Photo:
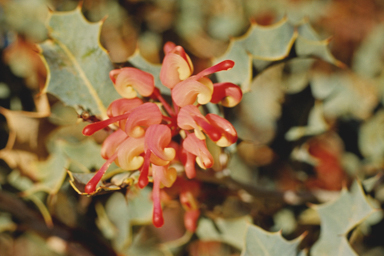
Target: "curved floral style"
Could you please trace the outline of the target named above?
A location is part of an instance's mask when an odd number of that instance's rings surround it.
[[[208,76],[216,72],[228,70],[234,66],[234,62],[229,60],[223,61],[192,76],[193,66],[190,58],[183,48],[168,41],[164,46],[165,55],[160,74],[160,81],[171,90],[172,104],[168,103],[162,96],[159,89],[155,87],[153,75],[137,69],[129,67],[114,70],[110,72],[110,77],[118,93],[123,97],[111,103],[107,110],[109,119],[87,125],[83,131],[83,135],[91,135],[97,131],[110,125],[114,130],[103,143],[101,155],[107,161],[86,185],[85,192],[90,195],[94,194],[108,167],[113,162],[126,171],[140,171],[138,186],[142,188],[153,181],[153,224],[157,227],[162,226],[164,222],[161,204],[161,190],[172,187],[176,182],[179,189],[179,199],[185,210],[184,222],[187,230],[194,232],[200,213],[197,199],[199,188],[198,182],[185,180],[182,173],[177,172],[173,164],[179,162],[184,166],[184,171],[187,178],[191,179],[196,176],[196,163],[202,170],[213,167],[214,160],[206,145],[207,137],[221,147],[227,147],[237,141],[237,133],[231,123],[219,115],[202,113],[200,106],[208,103],[221,104],[226,107],[232,107],[238,104],[243,96],[241,90],[237,85],[230,83],[213,83]]]

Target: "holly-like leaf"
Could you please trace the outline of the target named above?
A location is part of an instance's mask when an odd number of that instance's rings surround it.
[[[213,61],[217,63],[225,59],[231,59],[236,63],[233,69],[225,72],[219,72],[217,75],[219,82],[231,82],[240,85],[244,92],[251,90],[250,85],[253,77],[252,70],[254,68],[259,73],[275,62],[287,59],[294,45],[296,57],[305,58],[318,58],[340,67],[346,66],[334,58],[328,48],[329,40],[320,40],[317,34],[306,20],[299,25],[293,25],[287,18],[283,18],[280,22],[269,26],[261,26],[256,24],[252,24],[249,30],[241,37],[232,39],[226,53],[222,56]]]
[[[303,235],[291,241],[287,241],[282,237],[280,232],[268,232],[254,225],[249,225],[247,229],[245,244],[245,246],[242,252],[241,256],[282,256],[280,255],[289,256],[296,256],[298,253],[298,246],[304,236]]]
[[[319,37],[312,27],[310,26],[308,22],[305,22],[297,28],[299,34],[296,40],[295,44],[295,48],[296,54],[300,57],[313,57],[318,58],[343,68],[345,67],[345,64],[339,61],[333,56],[328,47],[328,45],[331,39],[321,40],[320,41]]]
[[[288,56],[290,50],[297,35],[293,27],[286,18],[279,22],[270,26],[262,26],[255,24],[253,24],[245,35],[239,38],[233,39],[226,53],[214,62],[217,63],[228,58],[234,60],[236,64],[233,69],[225,72],[221,72],[217,74],[219,81],[229,81],[238,84],[242,86],[243,91],[248,91],[252,74],[252,59],[255,59],[269,62],[283,59]]]
[[[349,244],[346,237],[347,233],[373,212],[374,210],[367,201],[361,186],[356,180],[352,185],[349,192],[347,189],[343,189],[339,198],[332,202],[321,205],[313,206],[313,207],[319,214],[321,221],[321,232],[318,240],[311,249],[311,256],[327,256],[325,255],[342,256],[357,255]]]
[[[242,216],[244,217],[227,219],[221,218],[217,218],[214,220],[204,218],[200,219],[196,232],[197,236],[204,241],[218,241],[226,243],[235,247],[236,248],[241,249],[243,245],[246,232],[246,228],[248,224],[251,220],[250,216]]]
[[[85,109],[89,110],[92,114],[106,117],[106,109],[111,102],[119,97],[112,84],[109,78],[109,71],[113,69],[112,64],[106,52],[99,43],[99,36],[102,22],[95,23],[91,23],[86,20],[83,15],[80,6],[74,10],[69,12],[55,12],[51,14],[48,25],[50,30],[50,38],[40,45],[43,57],[47,64],[48,74],[47,82],[43,91],[51,93],[55,95],[62,100],[65,104],[76,107],[81,106]]]

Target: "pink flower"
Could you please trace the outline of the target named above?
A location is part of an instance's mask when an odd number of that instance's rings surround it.
[[[232,124],[225,119],[217,115],[213,114],[209,114],[204,117],[200,112],[196,106],[192,105],[188,105],[180,109],[178,117],[178,126],[183,129],[188,130],[194,129],[196,137],[202,140],[206,139],[204,135],[201,131],[202,130],[208,135],[211,140],[221,147],[225,147],[230,145],[237,141],[237,133]]]
[[[155,88],[153,76],[149,73],[142,71],[138,69],[129,67],[125,67],[117,70],[112,70],[109,75],[112,81],[115,85],[116,90],[122,97],[130,99],[131,98],[135,98],[137,95],[136,91],[143,96],[150,96]]]
[[[164,47],[165,56],[163,62],[160,74],[160,79],[163,84],[170,89],[171,89],[178,83],[186,79],[192,74],[193,70],[193,66],[191,61],[189,57],[181,46],[177,46],[173,43],[167,42]]]
[[[237,133],[231,123],[218,115],[201,113],[199,106],[208,102],[219,103],[227,107],[233,107],[241,101],[242,93],[238,86],[230,83],[212,83],[208,76],[216,72],[228,70],[233,67],[234,62],[229,60],[223,61],[192,76],[193,66],[191,60],[182,47],[171,43],[166,43],[164,47],[165,55],[159,78],[163,84],[171,90],[172,104],[166,101],[155,86],[153,75],[135,68],[121,68],[110,72],[110,77],[117,91],[123,98],[113,101],[107,109],[108,119],[87,125],[83,131],[83,135],[91,135],[97,131],[108,126],[114,131],[105,140],[102,146],[101,155],[107,161],[86,185],[85,193],[92,195],[96,193],[97,187],[108,167],[113,162],[125,171],[139,171],[138,185],[142,188],[146,186],[151,179],[153,183],[153,222],[156,227],[162,226],[164,222],[162,213],[160,193],[164,187],[172,187],[182,174],[177,172],[173,165],[177,161],[183,165],[186,176],[190,179],[196,177],[196,163],[202,169],[207,169],[213,166],[214,160],[206,145],[206,135],[219,146],[225,147],[237,142]],[[200,212],[197,200],[197,182],[183,181],[184,187],[180,188],[180,201],[186,210],[184,223],[187,229],[194,232]]]
[[[232,83],[215,83],[214,86],[213,94],[210,102],[215,104],[220,103],[224,106],[227,107],[233,107],[235,106],[241,101],[242,97],[242,92],[239,86],[236,85]]]
[[[205,76],[207,76],[216,72],[227,70],[231,69],[234,65],[234,61],[226,60],[202,71],[196,75],[190,77],[183,81],[179,83],[173,88],[172,93],[172,97],[174,101],[178,106],[182,107],[187,105],[194,104],[196,100],[200,105],[206,104],[211,101],[214,88],[212,81]]]

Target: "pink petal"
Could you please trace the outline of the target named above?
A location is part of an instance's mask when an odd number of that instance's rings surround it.
[[[166,54],[163,61],[162,67],[160,73],[160,79],[163,84],[167,87],[171,89],[178,83],[186,79],[192,74],[193,70],[192,64],[188,56],[184,51],[182,47],[176,46],[172,51]],[[177,48],[180,50],[176,53]]]
[[[86,185],[85,188],[84,192],[88,194],[93,194],[91,193],[95,192],[97,185],[100,181],[108,168],[110,165],[115,159],[117,155],[116,153],[110,157],[97,172]]]
[[[127,135],[123,130],[119,129],[118,129],[107,137],[104,141],[102,145],[101,152],[101,156],[105,159],[109,159],[117,150],[117,149],[122,142],[129,137]]]
[[[116,164],[125,170],[137,170],[143,165],[144,159],[141,155],[144,151],[144,137],[140,138],[136,138],[130,137],[126,139],[119,145],[117,152],[117,155]]]
[[[205,137],[200,130],[202,130],[214,141],[218,141],[221,137],[222,131],[215,126],[211,125],[208,119],[207,119],[202,115],[197,107],[193,105],[188,105],[180,109],[178,117],[178,126],[185,130],[195,129],[195,135],[201,140],[205,139]]]
[[[177,172],[175,168],[169,168],[166,166],[160,166],[153,164],[152,165],[152,174],[153,176],[157,176],[159,177],[161,182],[161,186],[170,187],[171,187],[176,180],[177,176]]]
[[[112,82],[115,84],[116,80],[116,78],[120,72],[123,70],[121,69],[117,69],[110,71],[109,76]]]
[[[209,120],[210,124],[220,131],[221,135],[221,136],[218,140],[214,140],[214,141],[218,146],[222,147],[226,147],[236,142],[238,137],[237,138],[237,133],[235,129],[231,123],[227,120],[215,114],[207,114],[205,119]]]
[[[130,114],[128,119],[125,125],[126,125],[125,130],[128,135],[132,137],[136,137],[137,138],[143,136],[146,128],[152,125],[156,124],[160,124],[162,120],[162,115],[160,110],[158,106],[154,103],[144,103],[138,107],[133,110]]]
[[[115,82],[115,88],[120,95],[125,98],[135,98],[137,95],[136,91],[141,95],[146,97],[151,95],[155,87],[154,80],[153,76],[149,73],[142,71],[138,69],[129,67],[121,68],[120,71],[117,75]]]
[[[112,102],[109,106],[107,110],[107,115],[110,117],[118,116],[123,114],[129,112],[135,108],[143,104],[143,101],[139,98],[125,99],[127,98],[121,98]]]
[[[148,178],[150,162],[150,158],[151,154],[150,150],[146,150],[144,156],[144,162],[140,170],[140,174],[138,184],[140,188],[144,188],[148,183]]]
[[[213,158],[206,146],[205,140],[201,140],[196,137],[195,134],[191,133],[186,138],[183,142],[183,146],[185,150],[192,154],[196,156],[196,161],[202,169],[211,168],[213,165]]]
[[[161,174],[157,173],[156,170],[157,166],[153,166],[153,168],[155,168],[153,185],[153,189],[152,196],[154,204],[153,209],[153,223],[155,227],[159,227],[163,226],[164,222],[162,210],[161,206],[160,195],[160,194]]]
[[[177,84],[173,89],[171,94],[173,100],[178,106],[183,107],[189,105],[194,104],[196,100],[199,104],[203,105],[208,103],[211,99],[213,91],[213,85],[211,81],[207,78],[201,78],[200,80],[196,80],[195,77],[191,77]]]
[[[89,136],[102,129],[113,123],[127,119],[130,114],[129,112],[118,116],[112,117],[108,119],[98,122],[90,124],[85,127],[84,128],[82,132],[84,135]]]
[[[134,109],[139,106],[143,104],[142,100],[138,98],[128,99],[124,98],[120,98],[120,99],[113,101],[109,106],[107,110],[107,114],[109,117],[113,117],[128,113],[129,113]],[[125,127],[126,119],[119,121],[119,125],[118,126],[123,130],[125,130]]]
[[[154,155],[161,159],[160,163],[156,162],[155,164],[162,165],[166,165],[175,158],[176,152],[174,148],[168,147],[172,139],[171,131],[169,127],[163,124],[156,124],[148,127],[148,128],[145,134],[145,150],[149,149]],[[154,159],[152,157],[150,162],[154,163]]]
[[[165,54],[166,54],[172,51],[176,46],[176,44],[172,42],[168,41],[169,42],[166,42],[163,48]]]
[[[211,102],[216,104],[220,102],[223,106],[228,107],[233,107],[235,106],[241,101],[242,97],[242,92],[239,86],[236,85],[232,83],[215,83],[211,101]]]
[[[233,61],[229,60],[225,60],[221,62],[200,72],[196,75],[197,79],[199,79],[205,76],[207,76],[216,72],[229,70],[233,67],[235,63]]]
[[[196,175],[195,164],[196,156],[190,153],[184,149],[182,149],[180,155],[180,160],[181,162],[184,166],[185,172],[187,177],[190,179],[194,178]]]
[[[177,117],[177,125],[182,129],[187,130],[196,129],[197,127],[197,125],[193,117],[196,116],[200,116],[198,117],[204,118],[197,106],[191,105],[187,105],[181,108]]]

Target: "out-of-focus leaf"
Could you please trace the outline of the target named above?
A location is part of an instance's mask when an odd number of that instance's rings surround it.
[[[41,41],[47,38],[47,30],[44,25],[45,20],[48,15],[48,9],[47,7],[48,1],[44,0],[22,0],[20,1],[4,1],[4,12],[5,20],[9,26],[18,32],[25,35],[33,41]]]
[[[99,36],[102,23],[90,23],[86,20],[79,7],[74,10],[69,12],[55,12],[51,14],[49,21],[50,35],[50,39],[41,44],[42,54],[46,62],[49,73],[46,86],[43,92],[48,92],[54,94],[62,100],[67,105],[76,107],[80,105],[85,109],[90,110],[91,113],[102,117],[106,117],[106,108],[111,102],[119,97],[113,86],[109,78],[109,71],[113,69],[112,65],[106,52],[101,46],[99,42]]]
[[[304,37],[299,35],[296,40],[295,44],[295,48],[296,52],[299,57],[314,57],[319,58],[335,65],[339,67],[345,67],[345,64],[344,64],[336,59],[334,57],[331,53],[328,47],[329,41],[329,40],[318,41],[308,40],[308,39]]]
[[[302,25],[298,26],[298,31],[299,35],[295,43],[295,48],[296,54],[300,57],[314,57],[319,58],[332,64],[339,67],[346,67],[343,63],[334,58],[329,49],[328,46],[330,39],[324,40],[320,40],[318,35],[310,25],[309,23],[304,21]]]
[[[311,80],[311,86],[312,92],[315,98],[320,100],[324,100],[324,115],[329,118],[346,117],[353,117],[361,119],[365,119],[369,117],[376,106],[378,102],[378,93],[374,84],[370,81],[359,77],[352,73],[336,73],[329,75],[322,73],[314,73]]]
[[[287,241],[282,237],[280,232],[272,233],[264,230],[254,225],[248,225],[246,235],[245,246],[242,252],[241,256],[279,256],[283,255],[290,256],[296,256],[298,253],[298,246],[303,238],[303,235],[291,241]]]
[[[290,141],[294,140],[298,140],[304,136],[308,136],[320,134],[326,131],[330,128],[329,126],[324,119],[323,108],[321,103],[317,102],[309,113],[308,122],[307,126],[297,127],[293,127],[285,134],[285,138]]]
[[[49,155],[47,160],[39,162],[35,162],[33,167],[36,171],[36,176],[37,182],[33,186],[33,187],[24,192],[26,195],[34,193],[38,191],[44,191],[51,194],[56,194],[60,188],[66,176],[66,169],[68,166],[69,162],[62,152],[55,152]]]
[[[76,123],[78,119],[78,116],[75,109],[74,108],[69,106],[66,106],[61,102],[60,101],[56,103],[51,107],[51,113],[49,117],[49,121],[57,125],[72,125]]]
[[[214,220],[203,218],[199,221],[197,228],[196,233],[199,238],[204,241],[210,241],[210,240],[223,242],[233,246],[238,249],[242,249],[246,235],[246,229],[248,224],[252,222],[250,216],[244,216],[244,217],[229,219],[217,218]]]
[[[44,193],[40,191],[31,191],[33,190],[35,185],[32,180],[25,176],[21,175],[21,174],[18,170],[14,170],[8,175],[7,179],[10,185],[23,192],[22,194],[24,198],[29,200],[33,202],[39,210],[41,213],[47,225],[47,226],[52,227],[53,224],[51,216],[44,202],[43,204],[43,201],[45,201],[45,193]]]
[[[35,170],[32,166],[32,163],[46,157],[47,155],[47,151],[45,147],[45,140],[47,135],[52,131],[53,127],[48,121],[46,117],[50,114],[49,106],[47,102],[47,98],[44,96],[34,98],[37,112],[13,111],[2,108],[0,108],[0,113],[6,117],[7,123],[10,131],[6,147],[0,151],[0,158],[4,160],[11,168],[20,170],[24,174],[32,178],[35,177]]]
[[[138,189],[131,188],[133,189],[129,191],[128,198],[125,198],[123,194],[119,193],[114,193],[108,200],[105,206],[105,210],[106,216],[110,222],[114,227],[114,231],[111,236],[113,246],[117,251],[121,252],[128,248],[132,241],[132,225],[141,224],[149,224],[152,219],[152,211],[153,205],[150,199],[150,188]]]
[[[10,214],[6,213],[0,213],[0,234],[1,232],[10,231],[14,231],[17,227],[16,222],[15,224],[12,220],[12,216]]]
[[[384,62],[381,54],[377,54],[382,52],[384,43],[384,24],[380,24],[375,27],[365,38],[361,44],[354,54],[352,68],[357,74],[367,78],[373,78],[381,73]]]
[[[69,158],[71,162],[76,162],[84,166],[85,168],[90,169],[94,168],[98,169],[106,162],[100,155],[101,150],[101,146],[91,139],[87,138],[79,143],[69,143],[66,141],[62,141],[58,142],[60,147],[65,155]]]
[[[243,91],[249,91],[250,79],[252,79],[252,65],[251,58],[266,61],[280,60],[288,56],[290,50],[297,35],[293,27],[285,18],[279,22],[271,26],[266,26],[266,27],[255,24],[253,24],[246,34],[239,38],[233,39],[226,53],[213,62],[217,63],[225,59],[231,59],[236,63],[234,68],[228,71],[219,73],[217,75],[219,80],[232,82],[240,85]]]
[[[384,110],[380,110],[373,116],[361,125],[359,135],[358,142],[359,148],[364,157],[368,160],[380,166],[383,162],[384,150],[384,142],[383,129],[382,129],[384,121]]]
[[[23,234],[17,239],[15,240],[14,245],[14,255],[25,255],[25,254],[29,256],[59,256],[63,254],[56,251],[59,248],[52,248],[50,243],[47,243],[47,240],[43,239],[42,237],[35,233],[30,231],[28,231]]]
[[[286,62],[285,63],[282,84],[284,91],[289,94],[294,94],[302,91],[305,87],[309,85],[310,75],[310,70],[315,60],[310,58],[295,58],[291,60]]]
[[[356,180],[352,185],[349,192],[347,189],[343,189],[340,196],[337,200],[321,205],[313,206],[314,208],[319,214],[321,221],[321,232],[318,240],[311,249],[311,255],[315,256],[330,255],[338,256],[357,255],[350,246],[346,238],[347,233],[373,212],[374,210],[367,201],[361,186]]]
[[[37,52],[38,52],[36,45],[24,39],[25,38],[18,37],[14,42],[5,49],[3,57],[5,62],[9,65],[13,73],[18,76],[24,78],[27,86],[32,89],[36,91],[43,87],[45,82],[46,76],[46,69],[42,60]]]
[[[280,61],[288,57],[293,45],[295,45],[295,51],[298,57],[303,58],[319,58],[337,66],[344,67],[344,64],[335,59],[328,48],[328,40],[320,41],[316,33],[307,21],[297,26],[292,25],[287,18],[283,18],[281,21],[269,26],[252,25],[245,35],[232,39],[226,52],[221,56],[213,61],[217,63],[225,59],[231,59],[236,63],[233,69],[225,72],[221,72],[217,74],[218,80],[222,82],[227,81],[240,85],[243,91],[246,92],[250,90],[251,80],[253,76],[252,71],[252,66],[259,72],[263,71],[267,67],[277,61]],[[295,87],[306,86],[305,80]],[[307,79],[302,73],[300,79]]]
[[[173,256],[172,252],[164,246],[162,246],[156,243],[156,240],[152,239],[153,238],[150,233],[149,235],[146,231],[146,229],[142,228],[135,235],[132,239],[133,239],[132,242],[129,247],[124,249],[123,253],[122,251],[123,255],[133,256],[137,255],[156,256]]]
[[[285,235],[290,234],[295,230],[297,225],[294,214],[291,210],[287,209],[282,209],[273,216],[273,219],[275,224],[271,229],[271,231],[277,231],[281,230],[281,233]]]
[[[234,125],[238,133],[239,137],[246,140],[257,141],[261,143],[267,143],[272,139],[275,133],[276,121],[281,115],[281,106],[284,96],[284,92],[281,85],[283,64],[277,65],[266,70],[254,79],[251,86],[251,91],[243,95],[243,99],[235,109],[238,118],[234,121]]]

